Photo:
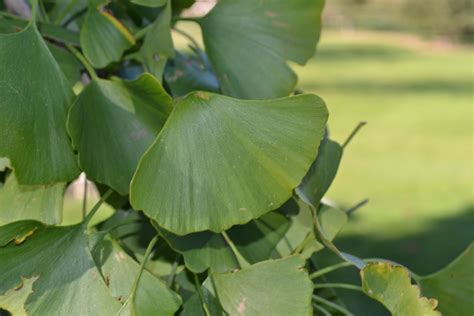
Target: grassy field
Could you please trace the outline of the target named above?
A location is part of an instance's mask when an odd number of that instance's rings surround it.
[[[341,248],[363,257],[382,257],[396,260],[422,274],[434,271],[447,263],[467,246],[474,239],[473,170],[473,50],[424,43],[403,35],[340,33],[324,33],[317,54],[305,67],[296,67],[300,80],[299,86],[303,91],[316,93],[326,100],[330,113],[329,125],[332,138],[342,142],[359,121],[368,121],[367,125],[346,149],[341,168],[328,196],[343,206],[349,206],[366,198],[370,199],[369,204],[356,212],[336,242]]]

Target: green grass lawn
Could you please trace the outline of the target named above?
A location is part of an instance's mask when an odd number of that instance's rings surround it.
[[[369,122],[347,148],[337,177],[327,196],[343,206],[350,206],[363,199],[370,198],[369,204],[356,212],[336,242],[343,249],[363,257],[382,257],[396,260],[422,274],[434,271],[447,263],[467,246],[474,238],[473,169],[473,51],[466,48],[440,49],[414,43],[400,44],[406,38],[384,34],[361,36],[356,34],[324,33],[317,54],[305,67],[296,67],[302,90],[320,95],[327,103],[330,113],[329,125],[332,138],[342,142],[360,120]]]

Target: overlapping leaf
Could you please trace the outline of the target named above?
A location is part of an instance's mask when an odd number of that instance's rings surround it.
[[[66,183],[59,183],[48,185],[20,185],[17,180],[13,172],[7,176],[4,186],[0,186],[0,223],[4,224],[25,219],[34,219],[49,224],[56,224],[60,223],[62,219],[63,197]]]
[[[314,162],[297,190],[299,196],[303,198],[307,202],[317,207],[323,197],[326,193],[335,177],[342,157],[343,149],[338,143],[326,138],[321,143],[317,159]]]
[[[59,315],[114,315],[120,307],[120,302],[112,297],[105,283],[96,267],[88,248],[88,239],[85,233],[86,225],[80,224],[75,226],[61,227],[38,227],[32,236],[19,245],[11,244],[0,249],[0,295],[4,295],[8,291],[21,286],[24,278],[38,278],[33,284],[32,291],[25,301],[25,309],[28,314],[49,315],[52,311]],[[0,237],[8,230],[10,225],[23,225],[31,226],[31,220],[0,227]]]
[[[186,265],[190,270],[196,273],[200,273],[210,268],[214,271],[219,272],[223,272],[230,271],[238,267],[238,261],[228,244],[222,236],[222,235],[210,232],[203,232],[195,233],[184,236],[180,236],[161,230],[162,234],[174,249],[183,254]],[[277,244],[285,233],[288,227],[288,220],[283,216],[277,213],[272,212],[244,225],[238,225],[231,228],[228,232],[230,238],[236,246],[238,250],[248,262],[254,263],[268,259]]]
[[[66,129],[66,118],[68,107],[72,102],[73,94],[66,79],[34,24],[30,24],[22,32],[11,34],[0,34],[0,62],[2,75],[0,79],[0,125],[4,132],[0,138],[0,157],[8,157],[15,172],[18,182],[22,184],[49,184],[57,182],[65,182],[71,180],[77,176],[79,172]]]
[[[152,142],[165,122],[172,108],[172,101],[156,79],[149,74],[145,74],[135,81],[111,81],[100,79],[94,79],[82,92],[70,110],[68,128],[72,138],[74,147],[79,151],[79,163],[90,179],[107,185],[123,195],[128,194],[130,180],[141,156]]]
[[[302,316],[306,316],[310,314],[312,310],[311,303],[311,297],[313,290],[313,285],[307,274],[303,269],[304,265],[304,260],[296,256],[284,259],[265,261],[242,269],[236,272],[222,273],[217,273],[213,274],[218,297],[225,311],[231,315],[264,315],[285,316],[289,315]]]
[[[231,96],[250,99],[259,99],[280,97],[289,95],[296,84],[296,76],[286,63],[288,59],[303,65],[314,53],[320,30],[320,16],[324,0],[265,0],[261,1],[249,0],[221,0],[208,15],[199,21],[202,28],[205,46],[224,93]]]
[[[305,95],[266,101],[245,101],[203,92],[196,92],[179,101],[156,140],[142,158],[131,184],[131,202],[135,209],[142,210],[164,228],[179,235],[206,230],[220,232],[233,225],[245,223],[279,207],[291,196],[294,188],[298,185],[317,154],[317,149],[322,138],[328,114],[323,101],[314,95]]]
[[[423,294],[437,299],[439,303],[439,309],[443,315],[447,316],[468,315],[474,315],[474,304],[471,303],[474,296],[474,258],[473,243],[456,259],[445,268],[431,275],[423,277],[418,280]]]
[[[85,55],[93,66],[97,68],[102,68],[115,61],[119,61],[124,51],[135,44],[135,40],[128,30],[113,16],[108,13],[99,11],[100,10],[90,5],[84,22],[81,28],[80,40],[81,46]]]
[[[102,274],[107,281],[112,295],[121,301],[124,302],[131,293],[134,281],[140,269],[139,265],[123,251],[115,241],[109,238],[105,238],[96,244],[93,251],[94,258],[100,268]],[[179,296],[168,288],[165,283],[158,279],[145,269],[138,284],[134,302],[129,302],[133,315],[173,315],[177,311],[181,304],[181,300]]]
[[[441,313],[436,311],[437,301],[434,299],[428,299],[425,297],[420,297],[420,290],[416,285],[412,285],[409,273],[404,267],[399,266],[395,266],[390,263],[384,262],[378,262],[374,263],[370,263],[361,270],[361,274],[363,290],[367,295],[380,302],[394,315],[399,316],[423,315],[424,316],[441,316]]]

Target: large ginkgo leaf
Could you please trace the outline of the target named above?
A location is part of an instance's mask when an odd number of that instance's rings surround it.
[[[285,259],[271,260],[262,262],[235,272],[213,274],[218,297],[225,311],[231,315],[259,315],[286,316],[290,315],[299,316],[309,316],[312,310],[311,303],[311,297],[313,290],[313,285],[307,274],[303,269],[305,261],[296,255]]]
[[[73,94],[66,79],[34,24],[30,24],[23,32],[11,34],[0,34],[0,63],[1,67],[0,86],[0,125],[3,131],[0,140],[0,157],[8,157],[20,184],[49,184],[57,182],[65,182],[71,180],[77,176],[79,172],[66,129],[66,119],[68,107],[72,102]]]
[[[114,61],[119,61],[124,51],[135,44],[135,40],[128,30],[113,16],[108,13],[99,11],[100,10],[90,5],[85,20],[81,28],[80,38],[81,46],[85,55],[93,66],[98,68],[102,68]]]
[[[420,290],[417,286],[412,284],[408,270],[400,266],[395,266],[387,262],[376,262],[367,264],[360,272],[362,281],[363,291],[370,297],[380,302],[395,316],[410,316],[414,315],[427,316],[441,316],[441,314],[435,310],[437,303],[436,299],[429,299],[425,297],[420,297]]]
[[[135,279],[140,269],[139,264],[126,254],[114,240],[107,237],[95,245],[93,252],[94,258],[97,264],[100,268],[102,274],[107,281],[112,295],[124,303],[131,293]],[[144,270],[137,287],[134,301],[129,303],[134,315],[138,316],[143,315],[173,315],[179,308],[181,304],[181,298],[167,287],[165,283],[157,278],[146,270]]]
[[[154,77],[148,74],[144,74],[135,81],[111,81],[100,79],[94,79],[82,92],[70,110],[68,122],[68,129],[71,135],[74,147],[79,151],[79,163],[90,179],[108,185],[122,195],[128,194],[130,181],[141,156],[153,141],[166,120],[172,108],[172,100]]]
[[[474,304],[471,302],[474,297],[474,258],[473,243],[456,259],[445,268],[431,275],[423,277],[418,280],[423,294],[437,299],[439,303],[439,310],[446,316],[469,315],[474,315]]]
[[[0,223],[7,223],[27,219],[34,219],[49,224],[57,224],[61,222],[63,205],[63,197],[66,183],[59,183],[48,185],[20,185],[17,180],[13,172],[7,176],[4,185],[0,187]]]
[[[10,291],[22,285],[25,279],[37,278],[33,284],[31,294],[27,297],[24,307],[28,314],[37,315],[51,315],[52,310],[56,315],[114,315],[120,308],[120,302],[112,297],[94,262],[88,247],[88,239],[85,233],[86,225],[81,224],[67,227],[46,227],[39,224],[37,228],[29,238],[19,245],[13,244],[0,248],[0,295],[5,295]],[[0,236],[9,229],[9,224],[0,228]],[[31,226],[32,221],[24,221],[27,228]],[[12,224],[18,227],[18,223]]]
[[[316,43],[318,39],[320,30],[320,17],[324,0],[221,0],[207,16],[198,21],[202,27],[205,46],[224,93],[236,97],[252,99],[261,99],[285,96],[290,94],[296,83],[296,76],[286,62],[290,60],[302,64],[314,55]]]
[[[247,222],[277,208],[289,198],[315,158],[328,116],[327,110],[322,100],[312,94],[265,101],[245,101],[203,92],[196,92],[179,101],[156,140],[141,159],[131,185],[131,202],[135,209],[143,211],[158,222],[161,227],[180,235],[206,230],[220,232],[233,225]]]

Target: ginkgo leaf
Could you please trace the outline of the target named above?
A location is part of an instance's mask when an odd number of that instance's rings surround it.
[[[0,295],[0,307],[4,310],[8,311],[11,315],[20,316],[24,316],[28,315],[24,308],[24,305],[28,297],[32,292],[33,283],[37,280],[38,277],[33,277],[29,279],[22,278],[22,282],[18,287],[7,291],[4,295]]]
[[[324,139],[321,143],[317,159],[314,162],[297,190],[298,195],[302,197],[306,201],[317,207],[323,197],[326,193],[335,177],[342,157],[343,151],[342,147],[338,143],[328,139]]]
[[[304,268],[305,261],[297,255],[289,258],[265,261],[242,269],[236,272],[218,273],[213,274],[218,297],[225,311],[231,315],[260,315],[285,316],[289,315],[300,316],[306,316],[310,314],[312,310],[311,303],[311,297],[313,290],[313,285]]]
[[[97,68],[102,68],[115,61],[119,61],[124,51],[135,44],[135,40],[128,30],[113,16],[108,13],[99,11],[96,7],[89,6],[85,20],[81,28],[80,37],[81,46],[85,55],[92,65]]]
[[[161,78],[168,58],[170,57],[174,57],[175,52],[171,35],[171,4],[169,0],[168,3],[161,10],[145,36],[143,44],[139,52],[136,56],[138,60],[142,62],[145,70],[151,73],[157,78]]]
[[[66,118],[68,107],[72,103],[73,93],[66,79],[34,24],[30,24],[22,32],[10,34],[0,34],[0,62],[2,74],[0,78],[0,125],[4,132],[0,138],[0,157],[8,157],[19,183],[34,185],[69,181],[75,178],[79,172],[66,129]]]
[[[93,255],[96,262],[100,269],[103,276],[107,282],[112,295],[124,303],[132,290],[134,281],[140,269],[139,264],[126,254],[114,240],[106,237],[95,245],[93,251]],[[173,315],[179,308],[181,304],[181,298],[167,287],[165,283],[157,278],[145,269],[138,284],[134,302],[130,302],[131,308],[136,316],[145,315]]]
[[[240,100],[204,92],[195,92],[177,102],[171,115],[155,141],[142,157],[131,184],[131,203],[134,209],[142,210],[167,230],[180,235],[206,230],[220,232],[234,225],[245,223],[279,207],[291,196],[294,188],[298,185],[317,154],[317,150],[323,135],[328,113],[323,101],[315,95],[302,95],[274,100],[256,101]]]
[[[441,316],[441,313],[436,311],[437,301],[434,299],[429,299],[425,297],[420,297],[420,290],[417,286],[412,284],[408,270],[400,266],[396,266],[387,262],[376,262],[367,264],[360,272],[362,281],[363,291],[370,297],[380,302],[395,316],[410,316],[414,315],[427,316]]]
[[[443,269],[431,275],[421,277],[418,281],[423,294],[437,299],[439,303],[439,310],[445,316],[474,315],[474,304],[471,303],[474,296],[474,257],[473,244],[471,243],[467,249],[457,258],[451,263]]]
[[[314,55],[316,43],[318,39],[320,30],[320,17],[324,1],[320,0],[220,0],[208,15],[198,21],[202,28],[205,46],[224,93],[231,96],[249,99],[259,99],[280,97],[289,95],[296,84],[296,76],[287,63],[287,59],[302,64]]]
[[[0,247],[3,247],[7,245],[11,242],[13,242],[18,245],[20,244],[33,234],[38,228],[45,227],[42,223],[32,220],[14,222],[4,226],[1,229],[2,234],[0,234]]]
[[[74,147],[78,150],[79,164],[90,179],[107,185],[122,195],[128,195],[130,181],[140,158],[153,141],[163,125],[172,109],[172,100],[167,94],[157,80],[149,74],[145,74],[134,81],[112,81],[100,79],[95,79],[83,90],[70,110],[68,121],[68,129],[72,139]]]
[[[50,315],[52,310],[57,315],[114,315],[120,308],[120,302],[112,297],[94,262],[88,247],[88,238],[85,233],[86,225],[80,224],[75,226],[59,227],[41,227],[35,230],[32,236],[19,245],[11,244],[0,249],[0,295],[4,295],[22,284],[24,278],[37,278],[33,284],[32,292],[25,301],[25,309],[28,314],[39,315]],[[9,224],[0,228],[0,237],[9,228]],[[17,226],[23,224],[30,226],[31,220],[12,224]]]
[[[66,183],[59,183],[47,185],[20,185],[12,171],[7,177],[3,186],[0,187],[0,223],[8,223],[21,220],[32,219],[40,221],[47,224],[56,224],[60,223],[62,219],[63,199]]]
[[[161,230],[160,231],[163,237],[169,242],[171,247],[183,255],[186,266],[192,271],[196,273],[200,273],[210,268],[214,271],[219,272],[227,272],[239,267],[238,262],[230,247],[221,234],[213,233],[208,231],[204,232],[193,233],[185,236],[180,236]],[[277,244],[285,233],[289,223],[285,217],[277,213],[271,212],[259,218],[244,225],[237,225],[233,227],[227,232],[232,241],[240,252],[248,262],[254,263],[268,259]]]
[[[301,201],[291,206],[295,210],[291,210],[297,214],[290,215],[290,224],[288,230],[276,247],[276,251],[279,256],[285,257],[296,251],[300,253],[302,257],[309,258],[315,252],[322,250],[324,247],[316,238],[314,232],[311,208]],[[318,210],[318,216],[321,226],[324,231],[326,236],[329,240],[333,240],[337,234],[348,221],[348,217],[346,213],[339,209],[322,204]]]

